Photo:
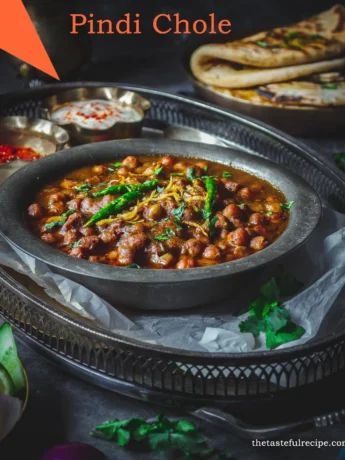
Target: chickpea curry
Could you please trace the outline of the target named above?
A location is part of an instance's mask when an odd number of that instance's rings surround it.
[[[31,229],[45,242],[71,256],[109,265],[133,268],[180,269],[208,266],[240,259],[262,250],[276,240],[286,228],[292,202],[286,204],[284,195],[271,184],[244,171],[213,162],[197,159],[166,156],[129,156],[121,161],[82,168],[43,188],[28,209],[28,221]]]

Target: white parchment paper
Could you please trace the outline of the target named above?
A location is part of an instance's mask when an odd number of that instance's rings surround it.
[[[223,301],[213,305],[191,310],[157,313],[134,312],[112,306],[84,287],[60,275],[55,274],[43,263],[17,250],[12,249],[5,241],[0,240],[0,263],[28,276],[47,291],[48,295],[78,314],[93,321],[96,325],[129,337],[178,349],[215,352],[238,352],[259,351],[265,349],[264,334],[255,340],[251,333],[241,334],[237,325],[248,315],[234,317],[230,312],[229,301]],[[305,328],[306,332],[302,339],[282,345],[280,348],[295,346],[313,339],[336,333],[345,328],[345,216],[325,207],[321,224],[310,240],[300,249],[291,254],[283,263],[284,268],[306,284],[304,289],[296,296],[285,304],[295,322]],[[238,304],[238,309],[242,308],[257,296],[258,290],[253,286],[252,292],[240,292],[231,298],[232,305]],[[254,282],[258,287],[261,282],[276,274],[275,267],[271,267]]]

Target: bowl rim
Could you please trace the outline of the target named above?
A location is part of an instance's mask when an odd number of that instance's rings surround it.
[[[56,148],[55,153],[61,150],[63,150],[68,143],[70,139],[68,131],[58,124],[46,119],[42,118],[29,117],[21,115],[11,115],[9,116],[0,116],[0,129],[4,128],[9,131],[21,131],[29,128],[33,126],[39,128],[32,131],[38,135],[47,139],[52,138]],[[51,137],[44,132],[41,129],[43,125],[50,125],[52,129]],[[10,126],[11,122],[16,122],[16,121],[20,122],[23,126]],[[59,133],[63,140],[58,139]]]
[[[153,284],[197,282],[214,278],[227,277],[259,268],[284,256],[301,246],[312,234],[320,221],[322,210],[321,200],[313,188],[297,175],[285,168],[266,159],[234,149],[185,141],[178,141],[141,139],[116,140],[79,146],[68,150],[68,154],[61,152],[25,166],[5,180],[0,188],[0,197],[4,209],[0,216],[0,233],[5,240],[25,253],[58,269],[89,277],[130,283]],[[167,154],[205,159],[226,164],[226,160],[237,168],[253,173],[250,169],[260,168],[273,174],[279,180],[284,181],[284,187],[279,186],[286,195],[284,188],[290,190],[287,200],[295,201],[286,230],[275,242],[263,250],[244,258],[207,267],[200,267],[186,270],[138,269],[127,269],[78,259],[63,253],[40,240],[23,222],[23,198],[28,199],[27,189],[36,181],[37,191],[50,180],[49,174],[54,176],[54,171],[61,170],[60,176],[83,166],[105,162],[104,157],[115,159],[129,155],[158,155]],[[266,178],[264,173],[261,177]]]
[[[137,92],[118,87],[104,86],[97,86],[89,87],[82,86],[70,89],[65,89],[56,93],[46,97],[41,101],[40,112],[43,117],[60,127],[65,127],[68,131],[74,128],[86,135],[91,133],[98,134],[104,134],[111,133],[117,125],[123,126],[130,125],[142,124],[145,117],[145,113],[150,109],[151,105],[150,101]],[[116,121],[108,128],[99,130],[94,128],[87,128],[82,126],[74,121],[67,123],[60,123],[54,122],[51,118],[55,108],[59,105],[70,102],[75,102],[86,101],[94,99],[100,99],[106,101],[116,101],[125,96],[133,98],[132,103],[125,104],[132,107],[137,111],[140,116],[140,120],[132,121],[126,120]],[[100,91],[111,93],[109,99],[103,94],[95,96],[94,94]]]

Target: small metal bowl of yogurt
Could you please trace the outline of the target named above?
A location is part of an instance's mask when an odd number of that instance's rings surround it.
[[[149,109],[151,105],[149,101],[137,93],[123,89],[110,87],[81,88],[64,91],[43,100],[41,107],[41,116],[59,125],[69,132],[72,144],[81,144],[116,139],[136,138],[140,137],[145,111]]]

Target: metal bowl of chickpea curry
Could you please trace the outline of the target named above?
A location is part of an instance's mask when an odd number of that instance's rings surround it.
[[[248,282],[255,275],[254,271],[284,256],[304,243],[317,226],[321,213],[321,203],[317,194],[309,185],[289,170],[261,158],[230,149],[189,142],[158,140],[113,141],[71,148],[68,155],[58,154],[22,169],[7,180],[0,188],[4,210],[0,217],[0,232],[8,242],[34,257],[47,263],[52,270],[84,285],[115,305],[146,309],[172,309],[193,307],[225,298],[236,287]]]

